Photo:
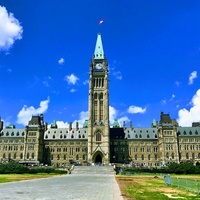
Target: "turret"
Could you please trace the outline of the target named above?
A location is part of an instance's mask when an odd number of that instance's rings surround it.
[[[3,128],[3,121],[1,120],[1,116],[0,118],[0,132]]]

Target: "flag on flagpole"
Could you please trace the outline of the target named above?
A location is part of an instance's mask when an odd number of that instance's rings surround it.
[[[99,23],[100,26],[104,21],[105,20],[100,20]]]

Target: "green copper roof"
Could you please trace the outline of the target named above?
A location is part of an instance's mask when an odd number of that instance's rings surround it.
[[[51,123],[51,128],[57,128],[57,124],[55,120],[54,120],[52,124]]]
[[[94,59],[104,59],[104,54],[102,42],[101,38],[101,34],[98,34],[97,37],[96,45],[94,53]]]
[[[113,124],[113,128],[119,128],[120,126],[117,120],[115,119]]]
[[[88,120],[85,120],[84,125],[83,123],[83,128],[87,128],[88,126]]]

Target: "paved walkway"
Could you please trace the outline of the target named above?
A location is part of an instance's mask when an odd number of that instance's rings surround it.
[[[114,174],[112,167],[108,166],[89,166],[85,167],[83,166],[79,166],[74,169],[71,175],[65,175],[49,178],[33,180],[15,182],[0,184],[0,199],[13,200],[17,199],[24,200],[58,200],[56,199],[63,200],[99,200],[122,200],[121,193],[119,189],[118,185],[115,179]]]

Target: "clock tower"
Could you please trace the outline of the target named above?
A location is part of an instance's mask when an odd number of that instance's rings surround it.
[[[109,100],[108,77],[108,65],[106,57],[104,53],[103,48],[102,42],[100,33],[97,37],[96,45],[93,57],[91,61],[90,68],[89,91],[89,109],[88,132],[88,161],[95,163],[103,163],[107,164],[110,163],[110,137],[109,114]]]

